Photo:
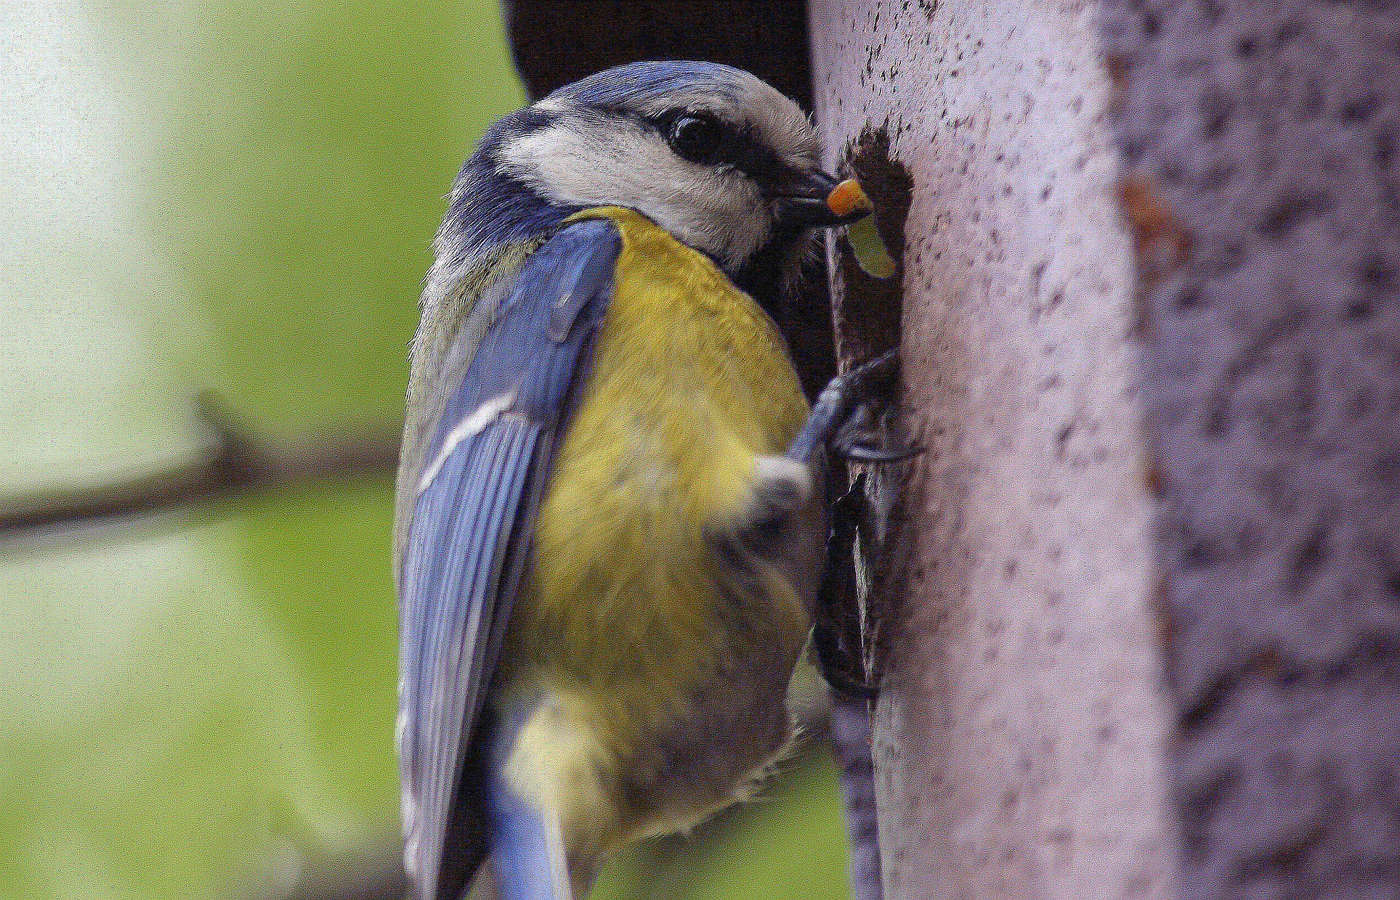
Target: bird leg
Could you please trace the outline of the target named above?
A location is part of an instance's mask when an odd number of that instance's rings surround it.
[[[848,491],[832,504],[825,566],[818,591],[813,637],[819,670],[834,692],[848,696],[869,700],[877,695],[878,687],[869,681],[865,673],[859,626],[851,627],[852,598],[856,596],[856,576],[854,554],[857,529],[865,504],[865,473],[857,477]]]

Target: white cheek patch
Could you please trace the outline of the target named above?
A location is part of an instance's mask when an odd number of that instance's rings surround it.
[[[625,119],[571,116],[543,129],[520,136],[503,149],[500,168],[556,203],[581,206],[620,205],[641,211],[686,244],[716,257],[726,266],[736,268],[767,241],[771,228],[771,213],[758,187],[745,175],[688,162],[675,155],[660,135]]]
[[[582,105],[565,90],[538,103],[536,107],[557,117],[551,125],[517,137],[502,148],[498,158],[503,173],[523,182],[553,202],[573,206],[620,205],[641,211],[686,244],[711,255],[732,272],[768,241],[772,227],[772,210],[754,181],[743,173],[689,162],[675,155],[657,129],[638,123],[677,109],[706,112],[750,134],[795,170],[811,170],[819,164],[819,143],[810,122],[797,105],[774,88],[746,72],[718,67],[702,79],[663,91],[638,90],[625,101],[626,115]]]

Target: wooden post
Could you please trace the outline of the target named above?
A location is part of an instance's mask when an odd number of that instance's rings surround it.
[[[886,897],[1164,897],[1172,894],[1173,830],[1169,825],[1164,757],[1168,723],[1155,631],[1149,459],[1141,426],[1132,239],[1115,205],[1119,171],[1106,114],[1111,92],[1094,4],[1075,0],[923,0],[813,0],[809,10],[816,111],[833,163],[854,167],[886,210],[907,208],[906,221],[880,223],[903,251],[902,292],[873,281],[851,266],[848,248],[833,246],[838,352],[846,366],[898,338],[903,346],[905,423],[927,449],[902,489],[876,482],[875,509],[889,508],[891,534],[870,596],[885,682],[874,718],[875,777]]]
[[[1185,896],[1395,896],[1400,886],[1400,363],[1400,4],[1393,2],[1142,2],[1105,0],[1104,28],[1117,90],[1116,130],[1127,168],[1120,195],[1139,251],[1136,279],[1143,298],[1144,391],[1162,497],[1157,552],[1169,676],[1175,713],[1174,794],[1182,831],[1181,888]]]

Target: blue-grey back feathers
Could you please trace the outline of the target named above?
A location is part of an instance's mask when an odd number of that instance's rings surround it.
[[[514,138],[549,125],[558,116],[526,107],[500,119],[489,128],[456,180],[438,240],[439,265],[457,269],[468,261],[488,257],[495,249],[541,236],[556,227],[578,208],[556,204],[543,197],[529,184],[510,177],[498,169],[498,154],[503,144]]]
[[[571,394],[609,300],[613,268],[621,243],[614,226],[606,220],[588,220],[564,227],[531,256],[449,401],[429,447],[402,563],[401,592],[401,765],[406,794],[406,857],[422,898],[456,898],[485,852],[480,794],[458,794],[463,769],[480,749],[475,742],[488,686],[528,551],[535,512],[557,437],[563,432]]]

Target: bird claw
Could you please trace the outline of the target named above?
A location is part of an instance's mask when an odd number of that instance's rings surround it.
[[[827,444],[833,454],[853,462],[872,464],[888,464],[902,461],[924,453],[924,448],[916,444],[887,444],[880,442],[872,423],[874,416],[870,403],[862,401],[850,413]]]
[[[917,444],[883,446],[866,443],[853,443],[847,445],[837,446],[833,448],[838,455],[852,462],[872,464],[890,464],[904,461],[924,453],[926,448]]]
[[[881,690],[877,684],[850,676],[840,668],[840,664],[830,660],[823,649],[826,645],[819,640],[816,644],[821,675],[833,692],[845,697],[868,701],[878,699]]]
[[[898,350],[891,350],[834,378],[820,394],[806,423],[788,450],[788,457],[808,461],[821,449],[827,449],[839,456],[865,462],[892,462],[915,454],[906,448],[884,448],[867,439],[874,418],[871,408],[872,401],[890,393],[899,370]]]
[[[898,349],[892,349],[873,359],[859,365],[832,380],[827,390],[835,389],[853,397],[869,396],[881,382],[892,382],[900,372],[900,358]]]

